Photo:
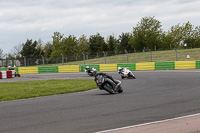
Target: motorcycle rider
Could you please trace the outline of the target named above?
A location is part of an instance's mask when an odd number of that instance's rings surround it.
[[[135,80],[135,77],[133,73],[131,73],[133,72],[128,69],[130,68],[124,68],[118,67],[118,72],[121,76],[122,79],[126,77],[127,78],[134,78]],[[128,72],[128,73],[127,74],[127,72]]]
[[[96,70],[96,69],[92,67],[87,66],[85,67],[85,71],[89,76],[93,76],[93,72],[98,70]]]
[[[15,69],[10,66],[8,66],[8,70],[13,70]]]
[[[95,80],[96,82],[97,78],[95,78],[99,75],[101,75],[105,78],[112,84],[113,88],[114,91],[117,92],[117,89],[119,86],[120,85],[118,81],[112,78],[113,77],[105,73],[101,72],[97,73],[97,71],[94,71],[93,74],[95,77],[94,81]]]
[[[86,66],[85,69],[87,71],[91,68],[88,66]]]
[[[118,73],[121,74],[124,69],[125,68],[118,67]]]
[[[91,73],[89,72],[96,70],[92,67],[86,66],[85,69],[85,71]]]

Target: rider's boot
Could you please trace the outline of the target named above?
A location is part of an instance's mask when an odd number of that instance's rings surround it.
[[[115,92],[119,91],[118,90],[118,88],[120,84],[121,83],[116,80],[114,80],[116,84],[115,88],[114,89]]]

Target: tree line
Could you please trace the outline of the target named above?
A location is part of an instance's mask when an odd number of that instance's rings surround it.
[[[153,17],[143,17],[141,21],[137,23],[136,27],[133,27],[133,31],[127,33],[123,33],[117,37],[110,35],[106,38],[105,38],[98,33],[96,35],[92,35],[88,37],[83,35],[78,38],[73,35],[65,36],[59,32],[54,32],[52,37],[53,41],[51,42],[47,42],[44,46],[41,39],[33,41],[33,40],[28,38],[26,42],[14,47],[15,52],[8,54],[8,58],[21,58],[24,56],[28,58],[39,58],[42,56],[46,57],[50,59],[56,57],[60,57],[61,55],[68,56],[80,56],[84,53],[86,55],[98,55],[98,53],[102,53],[104,51],[108,53],[112,53],[115,52],[120,53],[124,53],[124,50],[131,51],[141,51],[146,49],[157,50],[168,50],[176,48],[182,48],[186,43],[188,48],[193,48],[200,47],[200,26],[196,26],[196,27],[189,22],[182,24],[178,24],[173,26],[167,31],[163,31],[162,27],[161,22]],[[0,58],[2,58],[2,51],[0,48]]]

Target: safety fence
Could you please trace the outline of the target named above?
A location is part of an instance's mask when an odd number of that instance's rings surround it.
[[[121,68],[127,67],[131,70],[133,71],[142,70],[166,70],[185,69],[200,69],[200,61],[174,61],[172,62],[156,62],[138,63],[129,63],[111,64],[102,64],[84,65],[76,65],[58,66],[53,66],[35,67],[15,67],[15,69],[18,73],[23,74],[45,73],[56,73],[73,72],[84,72],[86,66],[93,67],[99,71],[117,71],[118,66],[119,67],[123,67]],[[0,70],[7,70],[7,68],[0,68]]]

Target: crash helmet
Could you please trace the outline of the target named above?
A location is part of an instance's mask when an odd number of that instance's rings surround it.
[[[118,71],[121,71],[123,69],[120,67],[118,67]]]
[[[89,69],[89,66],[86,66],[86,69]]]
[[[97,73],[97,72],[95,69],[93,72],[92,72],[95,77]]]
[[[11,66],[8,66],[9,71],[11,68]]]

